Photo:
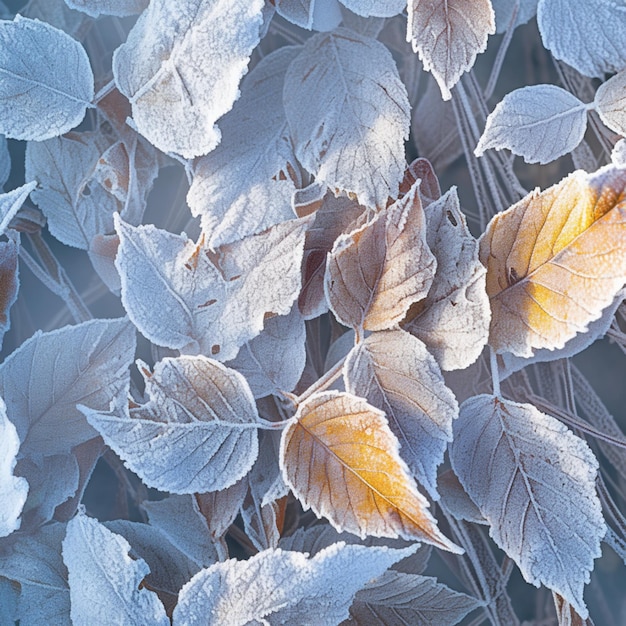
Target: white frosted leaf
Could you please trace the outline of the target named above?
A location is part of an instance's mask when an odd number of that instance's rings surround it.
[[[296,386],[303,372],[306,360],[306,351],[305,347],[306,333],[304,320],[296,306],[289,315],[272,317],[266,321],[262,332],[241,347],[235,358],[226,364],[241,373],[246,379],[255,398],[259,398],[283,391],[292,391]]]
[[[214,151],[197,161],[194,170],[194,177],[187,199],[193,215],[200,216],[207,242],[212,248],[261,231],[277,223],[295,217],[291,205],[291,197],[295,188],[290,176],[298,167],[289,139],[282,99],[284,75],[289,64],[301,48],[289,46],[278,49],[264,58],[243,81],[240,98],[220,122],[222,141]]]
[[[119,417],[114,414],[88,410],[84,411],[88,421],[98,431],[105,441],[143,481],[147,486],[172,493],[187,494],[219,490],[229,487],[248,473],[258,455],[258,413],[250,390],[245,380],[239,373],[203,356],[185,356],[174,359],[166,358],[156,364],[153,374],[143,368],[149,402]]]
[[[18,266],[19,244],[11,239],[5,242],[0,242],[0,345],[1,347],[5,332],[10,328],[10,320],[9,313],[12,306],[17,299],[19,288],[19,277]]]
[[[444,100],[451,100],[451,90],[463,73],[471,69],[474,64],[477,55],[486,49],[488,35],[495,33],[495,19],[490,0],[408,0],[408,13],[407,41],[411,42],[414,52],[418,53],[425,70],[431,72],[439,86]]]
[[[194,500],[202,515],[205,524],[207,524],[211,539],[215,541],[221,539],[236,518],[248,492],[248,480],[244,478],[225,490],[193,495]],[[177,516],[175,512],[174,516],[175,520]]]
[[[511,150],[514,154],[522,156],[527,163],[547,163],[572,151],[582,141],[587,125],[587,106],[572,94],[561,88],[554,85],[534,85],[515,90],[507,94],[488,117],[485,129],[475,150],[475,156],[481,156],[487,149],[494,148],[498,150],[505,148]]]
[[[276,12],[287,20],[305,29],[311,30],[313,23],[313,19],[316,0],[277,0],[276,5]]]
[[[503,33],[511,26],[515,28],[530,21],[536,15],[537,11],[538,0],[491,0],[495,15],[496,29],[497,34]],[[518,10],[514,21],[512,23],[513,14],[516,4],[518,5]]]
[[[409,135],[410,111],[406,90],[400,79],[391,54],[379,42],[340,27],[331,33],[319,34],[310,38],[299,55],[291,64],[285,77],[284,94],[285,110],[298,159],[316,178],[329,186],[355,194],[362,205],[384,207],[389,196],[395,197],[404,171],[404,141]]]
[[[127,41],[114,52],[113,70],[117,87],[131,102],[133,119],[140,133],[162,151],[177,153],[188,159],[205,154],[217,146],[220,140],[220,131],[214,123],[231,109],[239,94],[238,88],[241,77],[245,74],[250,55],[259,41],[259,30],[262,23],[263,0],[183,0],[173,3],[168,0],[152,0],[130,31]]]
[[[615,145],[611,153],[611,160],[613,164],[619,167],[626,167],[626,139],[620,139]]]
[[[623,136],[626,136],[626,97],[625,93],[626,87],[626,69],[612,77],[601,85],[598,89],[595,96],[594,103],[597,111],[601,119],[610,129]]]
[[[467,228],[466,219],[460,208],[456,188],[452,187],[445,195],[426,206],[425,211],[427,231],[427,242],[437,261],[437,267],[432,286],[426,298],[417,305],[418,311],[410,312],[402,327],[424,342],[443,370],[464,369],[477,360],[487,342],[489,332],[490,314],[489,299],[486,292],[486,271],[478,258],[478,243]]]
[[[96,520],[80,512],[68,524],[62,550],[63,560],[68,570],[71,605],[71,618],[73,626],[90,626],[96,623],[107,624],[132,624],[138,626],[169,626],[170,622],[158,597],[154,592],[139,586],[151,570],[143,559],[133,560],[129,555],[130,545],[123,537],[112,532]]]
[[[97,436],[97,432],[91,427],[75,405],[80,402],[95,410],[107,410],[112,399],[126,399],[129,383],[129,366],[134,358],[135,342],[135,329],[125,317],[111,320],[94,320],[44,333],[38,331],[0,364],[0,394],[6,402],[9,417],[15,425],[22,444],[20,454],[35,459],[56,454],[66,454],[76,445]]]
[[[5,537],[20,527],[21,522],[20,517],[29,489],[29,485],[25,478],[15,476],[14,471],[20,443],[15,426],[7,418],[5,402],[0,397],[0,501],[3,505],[0,509],[0,537]]]
[[[528,404],[520,404],[487,395],[479,395],[464,402],[454,428],[454,439],[450,449],[452,467],[466,491],[489,523],[491,537],[518,565],[526,581],[538,586],[542,584],[563,596],[585,618],[588,614],[583,598],[583,586],[589,581],[594,559],[600,556],[600,541],[605,534],[606,528],[595,486],[598,462],[586,443],[568,430],[563,424]]]
[[[392,17],[402,12],[406,8],[407,0],[340,0],[342,4],[356,14],[365,17]]]
[[[4,186],[8,179],[10,174],[11,168],[11,159],[6,138],[0,134],[0,189]]]
[[[344,369],[347,391],[367,399],[370,404],[385,412],[390,428],[400,442],[400,454],[414,475],[434,499],[438,499],[436,483],[438,466],[442,463],[445,451],[452,436],[452,421],[458,416],[458,406],[453,394],[445,385],[439,367],[422,342],[400,329],[374,333],[355,346],[347,358]]]
[[[346,623],[362,626],[370,626],[378,623],[387,626],[452,626],[460,621],[470,612],[483,605],[480,601],[465,594],[457,592],[440,583],[434,578],[407,574],[390,570],[374,581],[369,583],[357,593],[350,609],[350,620]]]
[[[554,57],[565,62],[586,76],[602,78],[605,73],[620,71],[626,66],[626,48],[615,43],[621,41],[626,24],[626,9],[623,0],[586,0],[582,2],[573,2],[569,0],[539,0],[537,18],[539,29],[544,46],[551,51]]]
[[[94,18],[104,15],[111,15],[119,17],[124,17],[141,13],[147,6],[150,0],[65,0],[66,4],[72,9],[78,10]]]
[[[6,193],[0,193],[0,235],[5,233],[10,223],[22,206],[30,194],[37,186],[37,182],[33,181],[25,184],[17,188]]]
[[[23,140],[43,140],[66,133],[81,122],[94,96],[94,79],[86,52],[80,44],[63,32],[43,22],[18,16],[12,21],[0,21],[0,124],[0,132],[11,138]]]
[[[373,578],[379,576],[396,562],[414,552],[416,546],[402,550],[346,544],[340,542],[326,548],[310,559],[304,554],[276,549],[261,552],[246,561],[229,560],[201,571],[181,590],[178,604],[173,613],[173,626],[214,625],[222,624],[243,625],[253,620],[265,620],[271,624],[291,623],[301,626],[324,624],[337,624],[349,616],[348,610],[355,593]]]
[[[201,352],[223,361],[233,359],[241,346],[262,331],[266,312],[287,316],[301,288],[301,263],[305,233],[310,219],[301,219],[281,223],[264,232],[225,246],[213,252],[180,236],[150,226],[132,227],[118,219],[117,226],[120,242],[116,263],[122,283],[122,302],[130,317],[144,335],[156,344],[190,353]]]

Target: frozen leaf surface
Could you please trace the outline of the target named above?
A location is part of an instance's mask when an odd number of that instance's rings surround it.
[[[476,156],[481,156],[489,148],[501,149],[507,148],[517,155],[521,155],[527,163],[538,163],[545,164],[572,151],[582,141],[587,125],[587,106],[568,91],[554,85],[534,85],[515,90],[505,96],[488,117],[485,129],[475,150]]]
[[[468,399],[461,407],[461,414],[454,428],[455,433],[450,454],[453,469],[465,489],[490,524],[490,534],[495,541],[518,565],[526,581],[538,586],[542,584],[559,593],[585,618],[588,614],[582,597],[584,584],[589,581],[594,559],[600,556],[600,542],[606,529],[595,487],[598,462],[587,445],[557,420],[540,412],[532,405],[515,403],[488,395],[481,395]]]
[[[130,545],[123,537],[112,532],[96,520],[81,512],[68,523],[62,551],[64,562],[68,570],[71,606],[71,619],[74,626],[89,626],[95,623],[113,623],[153,626],[169,626],[170,622],[160,601],[155,593],[140,586],[150,571],[144,559],[133,560],[129,555]]]
[[[442,463],[447,444],[452,439],[452,420],[458,416],[458,407],[454,395],[445,385],[439,367],[422,342],[401,330],[390,330],[372,334],[354,348],[348,356],[345,367],[346,390],[354,395],[363,397],[372,405],[385,412],[391,429],[400,442],[400,454],[417,480],[425,487],[433,498],[438,499],[436,483],[438,465]]]
[[[264,232],[224,246],[214,252],[181,236],[148,226],[133,227],[118,219],[116,228],[121,240],[115,264],[121,275],[122,303],[140,332],[156,344],[190,353],[200,352],[224,361],[235,358],[240,347],[261,332],[266,314],[288,315],[299,292],[301,284],[301,263],[305,235],[310,219],[300,219],[281,223]]]
[[[9,417],[15,425],[22,444],[21,454],[35,459],[56,454],[66,454],[76,445],[97,436],[97,432],[90,426],[75,404],[82,403],[96,410],[107,410],[112,400],[127,398],[129,379],[128,369],[134,357],[135,345],[135,330],[126,318],[109,320],[94,320],[44,333],[38,332],[25,342],[0,365],[0,394],[6,402]]]
[[[186,0],[173,4],[167,0],[153,0],[134,25],[125,43],[116,50],[113,59],[113,71],[118,88],[131,101],[133,119],[139,131],[161,151],[177,153],[187,158],[203,155],[215,148],[220,140],[220,132],[214,122],[231,109],[239,94],[238,88],[241,77],[245,74],[250,55],[259,41],[259,31],[262,21],[263,0]]]
[[[94,79],[87,55],[82,46],[64,32],[46,23],[18,16],[12,21],[0,20],[0,132],[10,138],[40,141],[66,133],[81,122],[94,96]]]
[[[295,419],[283,432],[281,443],[281,465],[284,479],[305,507],[328,519],[339,532],[345,530],[363,537],[368,535],[405,538],[425,541],[454,552],[459,549],[440,533],[434,520],[428,512],[428,502],[418,491],[406,465],[400,456],[398,441],[389,428],[383,412],[369,404],[365,399],[346,393],[336,392],[323,392],[315,395],[299,406]]]
[[[280,222],[295,217],[291,205],[291,198],[295,188],[290,176],[294,175],[298,167],[290,141],[282,100],[284,76],[288,66],[298,53],[300,48],[289,46],[278,49],[264,58],[243,81],[240,98],[232,109],[220,122],[222,141],[216,149],[198,161],[194,170],[194,178],[188,196],[188,202],[194,215],[199,215],[209,244],[213,248],[258,232]]]
[[[142,368],[150,401],[141,407],[130,410],[130,415],[119,416],[93,411],[85,410],[88,421],[102,436],[104,440],[148,486],[172,493],[182,494],[220,490],[229,487],[249,472],[258,454],[258,415],[252,394],[243,376],[218,362],[202,356],[187,356],[178,358],[165,358],[156,365],[153,374]]]
[[[111,15],[119,17],[123,17],[140,13],[148,6],[149,0],[65,0],[66,4],[72,9],[81,11],[94,18],[104,15]]]
[[[396,562],[414,552],[415,547],[398,550],[381,547],[350,545],[340,542],[326,548],[310,559],[303,553],[274,549],[261,552],[246,561],[229,560],[201,571],[182,589],[173,617],[173,626],[181,626],[230,624],[234,626],[247,624],[252,621],[262,621],[269,624],[298,624],[304,626],[323,624],[337,624],[348,617],[348,610],[355,593],[371,579],[379,576]]]
[[[597,111],[604,123],[612,130],[623,136],[626,135],[626,70],[623,70],[602,84],[601,84],[596,93],[594,103]]]
[[[490,0],[408,0],[408,22],[407,41],[411,42],[414,52],[418,53],[426,71],[431,71],[438,84],[444,100],[448,100],[452,97],[450,91],[464,72],[472,68],[477,55],[486,49],[488,35],[495,33],[495,19]]]
[[[33,181],[25,184],[9,192],[0,194],[0,235],[5,233],[10,223],[22,206],[30,194],[37,186],[37,182]]]
[[[608,165],[592,175],[579,170],[543,192],[534,191],[509,209],[493,217],[480,241],[480,259],[487,268],[487,292],[490,298],[492,313],[489,343],[498,352],[509,352],[522,357],[530,357],[537,348],[560,349],[577,333],[586,331],[589,324],[600,317],[604,308],[610,305],[626,281],[626,257],[623,253],[626,237],[626,171]]]
[[[365,17],[391,17],[400,13],[406,8],[406,0],[341,0],[342,4],[356,14]]]
[[[537,11],[538,0],[491,0],[495,15],[496,29],[496,33],[503,33],[511,26],[515,28],[530,21],[536,15]],[[517,2],[518,6],[518,10],[513,23],[513,12]]]
[[[418,192],[418,184],[415,184],[409,193],[389,207],[383,210],[370,222],[346,235],[340,236],[336,241],[327,263],[325,282],[325,289],[332,311],[340,322],[355,329],[380,330],[391,328],[403,319],[412,304],[426,297],[435,273],[436,261],[426,242],[425,218]]]
[[[285,110],[298,159],[317,179],[334,188],[355,194],[362,205],[384,207],[389,196],[395,197],[404,171],[404,141],[409,133],[410,111],[407,95],[391,55],[381,43],[340,27],[331,33],[320,34],[310,38],[299,55],[290,65],[285,78],[284,93]]]

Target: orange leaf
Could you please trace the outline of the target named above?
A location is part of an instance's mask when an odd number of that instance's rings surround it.
[[[330,391],[314,395],[299,406],[295,419],[284,431],[281,442],[281,465],[284,479],[304,506],[313,510],[317,515],[326,517],[338,531],[347,531],[363,537],[369,535],[420,540],[457,553],[460,549],[439,532],[434,520],[427,510],[428,502],[419,492],[404,462],[399,455],[399,443],[389,428],[383,412],[368,404],[365,399],[346,393]]]
[[[626,282],[626,170],[608,166],[591,175],[578,170],[556,185],[542,192],[534,191],[508,210],[493,217],[480,241],[480,259],[487,268],[487,288],[492,310],[489,343],[497,352],[510,352],[521,357],[530,357],[537,348],[558,349],[578,333],[586,331],[590,322],[597,320]]]

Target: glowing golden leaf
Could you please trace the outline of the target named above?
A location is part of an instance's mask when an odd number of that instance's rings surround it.
[[[497,352],[509,352],[522,357],[530,357],[537,348],[559,349],[577,333],[586,331],[589,323],[599,318],[626,282],[626,170],[608,166],[592,174],[578,170],[556,185],[542,192],[534,191],[508,210],[493,217],[480,241],[480,259],[487,268],[487,288],[492,310],[489,343]]]
[[[439,532],[434,520],[427,510],[428,502],[418,491],[406,465],[398,454],[399,444],[389,428],[383,412],[368,404],[365,399],[346,393],[330,391],[316,394],[300,405],[294,421],[284,430],[281,442],[281,465],[284,479],[304,506],[313,510],[317,515],[326,517],[338,531],[347,531],[364,537],[368,535],[414,539],[427,542],[456,553],[460,549]]]

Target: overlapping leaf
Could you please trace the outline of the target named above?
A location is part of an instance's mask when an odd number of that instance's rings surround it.
[[[626,88],[626,70],[623,70],[605,82],[598,89],[594,101],[595,106],[598,113],[603,122],[610,128],[622,136],[626,135],[626,96],[624,95]]]
[[[482,395],[468,399],[462,406],[450,452],[452,467],[466,490],[490,525],[490,534],[496,542],[518,565],[525,579],[536,586],[543,584],[560,594],[585,618],[588,614],[582,596],[584,583],[588,582],[594,559],[600,556],[600,542],[606,529],[595,487],[598,462],[586,444],[555,419],[538,411],[534,406],[500,399],[494,396]]]
[[[495,19],[490,0],[408,0],[408,22],[407,41],[411,42],[414,51],[418,53],[426,71],[431,71],[438,84],[444,100],[451,99],[451,90],[463,73],[471,69],[477,55],[486,49],[488,35],[495,33]]]
[[[536,15],[537,11],[538,0],[491,0],[495,15],[496,29],[496,33],[503,33],[510,27],[516,28],[516,27],[526,23]],[[517,5],[517,13],[513,22],[513,11]]]
[[[133,119],[139,131],[159,149],[180,154],[186,158],[203,155],[216,147],[220,140],[220,131],[214,123],[230,109],[237,98],[239,81],[246,71],[250,54],[259,41],[263,0],[214,0],[207,2],[200,0],[186,0],[173,4],[167,0],[153,0],[134,25],[125,43],[116,50],[113,60],[113,71],[118,88],[131,101]]]
[[[119,17],[123,17],[140,13],[148,6],[149,0],[64,0],[69,7],[81,11],[94,18],[104,15],[111,15]]]
[[[576,97],[567,91],[554,85],[534,85],[515,90],[507,94],[488,117],[485,129],[475,150],[475,155],[481,157],[487,148],[510,149],[514,154],[523,156],[527,163],[547,163],[574,150],[582,140],[587,127],[587,106]]]
[[[417,480],[424,485],[432,497],[438,498],[436,483],[438,466],[442,463],[447,444],[452,439],[452,421],[458,414],[458,406],[453,394],[445,385],[439,367],[422,342],[399,329],[374,333],[353,348],[346,361],[344,372],[347,391],[364,398],[371,404],[385,413],[392,431],[400,442],[400,454]]]
[[[143,367],[143,372],[150,401],[141,407],[130,410],[130,415],[118,416],[95,411],[84,410],[88,421],[102,436],[105,441],[148,486],[172,493],[199,493],[227,488],[248,473],[258,455],[258,413],[246,380],[238,373],[204,356],[187,356],[175,359],[165,358],[157,364],[152,374]]]
[[[365,399],[347,393],[323,392],[315,395],[299,406],[295,419],[283,432],[281,444],[281,463],[284,479],[306,508],[310,508],[319,516],[325,516],[339,532],[345,530],[363,537],[367,535],[418,539],[455,552],[458,548],[442,535],[427,510],[428,502],[418,491],[405,463],[400,457],[398,441],[389,428],[383,412],[368,404]]]
[[[389,196],[395,197],[404,171],[403,144],[409,132],[410,111],[407,95],[391,55],[382,44],[355,32],[340,28],[332,32],[311,37],[287,71],[284,87],[285,110],[298,159],[317,179],[334,188],[355,194],[362,205],[384,207]]]
[[[33,181],[25,184],[9,192],[0,194],[0,234],[4,234],[10,223],[22,206],[30,194],[37,186],[37,182]]]
[[[11,239],[5,242],[0,242],[0,347],[2,344],[4,335],[10,326],[9,311],[16,300],[18,295],[19,285],[18,264],[19,244]]]
[[[400,13],[406,8],[406,0],[341,0],[342,4],[352,11],[356,14],[365,17],[391,17]]]
[[[426,242],[425,220],[416,182],[409,193],[389,207],[383,210],[370,222],[346,235],[338,238],[329,257],[326,270],[325,289],[332,311],[340,322],[356,329],[379,330],[391,328],[404,318],[411,304],[425,298],[435,275],[436,261]]]
[[[517,356],[530,357],[537,348],[558,349],[578,333],[586,331],[590,322],[598,319],[626,282],[626,256],[623,252],[626,235],[626,171],[608,165],[592,175],[578,170],[556,185],[540,193],[535,191],[506,211],[493,217],[480,241],[480,259],[487,268],[487,292],[490,298],[492,313],[489,343],[498,352],[511,352]]]

